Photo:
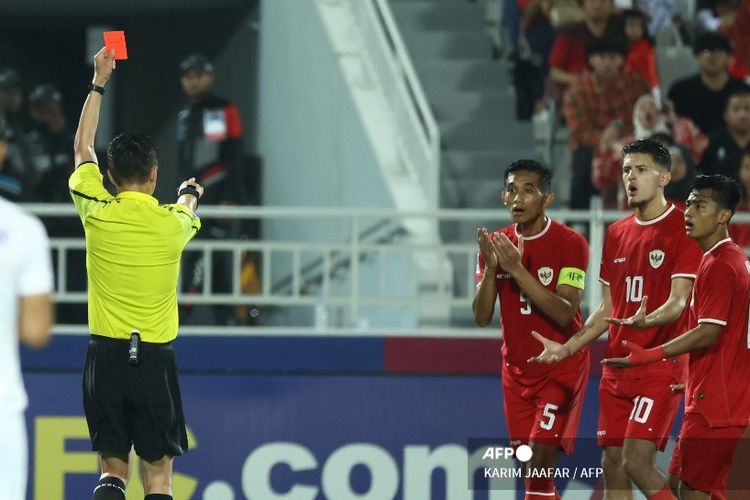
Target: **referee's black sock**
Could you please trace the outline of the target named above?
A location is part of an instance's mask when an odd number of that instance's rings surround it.
[[[99,480],[99,481],[93,492],[93,500],[125,500],[125,483],[119,478],[112,476],[108,476]]]
[[[162,494],[149,494],[144,497],[144,500],[173,500],[173,499],[172,495]]]

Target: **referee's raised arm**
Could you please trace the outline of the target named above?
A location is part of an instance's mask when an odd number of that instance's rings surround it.
[[[105,90],[104,88],[115,67],[114,51],[109,52],[104,47],[94,56],[94,75],[89,88],[89,94],[83,106],[74,142],[74,152],[75,168],[86,162],[97,162],[94,144],[95,137],[98,124],[101,100]]]

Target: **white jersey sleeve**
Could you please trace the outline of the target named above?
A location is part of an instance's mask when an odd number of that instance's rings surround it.
[[[26,296],[51,293],[54,287],[49,239],[43,225],[37,218],[28,216],[22,246],[18,249],[22,253],[21,266],[17,275],[17,289],[19,296]]]

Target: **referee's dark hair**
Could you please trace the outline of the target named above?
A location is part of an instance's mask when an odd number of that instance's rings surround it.
[[[107,152],[109,167],[113,177],[118,184],[137,183],[147,183],[152,168],[158,167],[159,157],[158,151],[150,137],[146,134],[125,132],[118,135],[110,142]]]
[[[741,191],[737,182],[731,178],[717,173],[712,175],[699,175],[694,178],[690,187],[690,191],[699,191],[705,189],[711,189],[711,199],[717,203],[723,209],[728,209],[734,214],[741,199]]]
[[[530,159],[520,159],[511,163],[506,169],[504,173],[504,184],[507,185],[509,175],[519,171],[528,171],[534,173],[536,173],[539,179],[539,187],[543,193],[548,193],[551,189],[552,174],[550,170],[542,165],[540,162]]]

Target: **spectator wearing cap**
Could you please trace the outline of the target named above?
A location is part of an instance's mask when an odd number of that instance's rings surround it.
[[[699,73],[676,82],[672,85],[668,93],[668,98],[672,101],[676,113],[692,120],[701,130],[705,135],[709,136],[723,129],[725,124],[723,116],[729,95],[739,88],[743,87],[744,83],[738,79],[731,78],[728,72],[728,67],[732,50],[729,39],[718,33],[705,33],[696,38],[693,48],[693,52],[699,66]]]
[[[65,202],[69,197],[67,186],[67,180],[73,169],[73,133],[68,129],[62,108],[62,97],[58,89],[53,84],[43,84],[34,88],[29,95],[29,107],[32,120],[32,129],[23,137],[29,160],[24,177],[24,197],[27,201],[38,202]]]
[[[242,173],[243,151],[243,129],[238,107],[232,102],[211,92],[215,79],[213,64],[202,54],[193,54],[184,59],[180,66],[180,81],[187,100],[186,106],[178,113],[177,122],[178,174],[181,178],[195,177],[198,183],[207,188],[202,202],[208,204],[243,204],[246,198]],[[232,259],[215,256],[213,262],[211,291],[219,293],[230,293],[232,280]],[[187,293],[200,291],[203,286],[203,265],[199,256],[187,253],[184,268],[183,285]],[[198,238],[225,239],[237,236],[240,229],[223,220],[207,220]],[[216,306],[214,312],[216,321],[221,324],[235,324],[235,319],[232,307]],[[183,311],[187,315],[192,311],[188,308]]]
[[[639,75],[623,68],[626,51],[624,42],[620,39],[607,36],[592,41],[587,48],[587,56],[590,70],[586,71],[571,84],[564,97],[564,112],[570,132],[569,146],[572,152],[572,162],[573,174],[570,197],[570,208],[588,208],[591,196],[597,193],[591,179],[592,164],[594,151],[602,139],[602,132],[610,126],[621,128],[623,134],[633,134],[632,111],[635,103],[640,96],[650,91],[648,83]]]

